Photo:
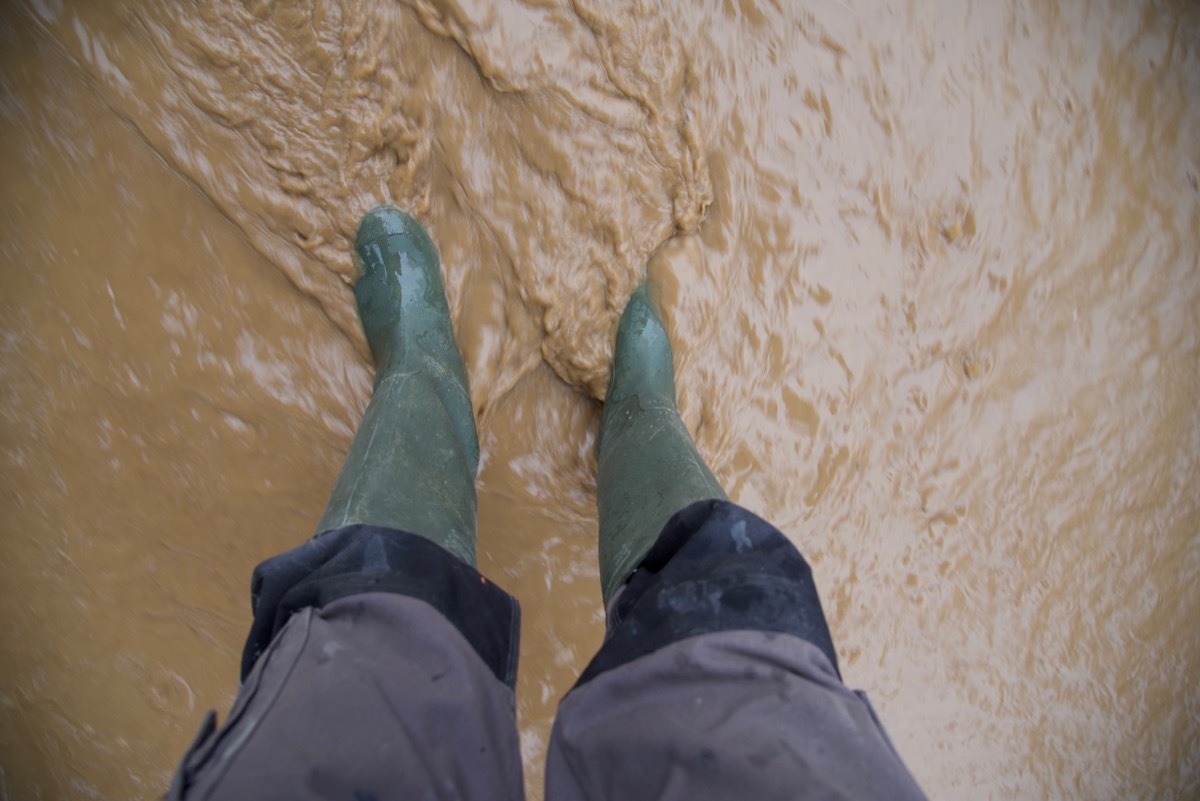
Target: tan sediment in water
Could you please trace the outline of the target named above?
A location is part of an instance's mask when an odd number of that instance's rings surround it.
[[[8,799],[157,797],[206,708],[227,709],[234,693],[253,564],[308,537],[369,394],[371,369],[352,304],[350,239],[360,214],[385,199],[415,211],[438,241],[481,434],[480,566],[525,607],[519,705],[530,798],[540,797],[541,762],[555,705],[600,641],[592,444],[617,314],[649,264],[672,328],[684,420],[733,498],[780,524],[813,563],[848,682],[867,688],[915,776],[935,798],[1194,798],[1200,791],[1200,405],[1200,12],[1194,2],[825,3],[803,9],[753,2],[590,4],[407,2],[214,3],[199,11],[135,0],[122,3],[26,2],[0,10],[0,613],[0,790]]]

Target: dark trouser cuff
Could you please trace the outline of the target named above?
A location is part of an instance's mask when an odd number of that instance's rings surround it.
[[[442,613],[466,639],[499,681],[515,689],[518,655],[520,615],[518,601],[481,575],[478,571],[426,538],[397,530],[366,525],[354,525],[324,533],[297,548],[264,561],[254,571],[251,593],[254,618],[243,653],[241,676],[244,681],[257,660],[294,613],[306,607],[319,608],[343,597],[370,592],[394,593],[424,601]]]
[[[599,675],[673,643],[704,634],[737,630],[763,631],[794,635],[817,645],[837,672],[836,653],[808,562],[777,528],[732,502],[714,499],[694,503],[671,517],[648,554],[620,592],[610,610],[607,641],[580,677],[577,688]]]

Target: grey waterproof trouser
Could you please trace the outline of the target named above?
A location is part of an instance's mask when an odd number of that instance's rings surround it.
[[[560,707],[546,758],[546,801],[694,799],[924,799],[865,698],[843,685],[806,563],[775,529],[734,504],[709,500],[678,514],[611,609],[609,638]],[[453,567],[452,591],[428,577],[428,569],[443,557],[413,535],[361,527],[309,548],[263,564],[255,577],[255,615],[241,691],[225,725],[218,729],[211,712],[175,775],[172,799],[522,799],[522,769],[514,707],[516,603],[469,568]]]

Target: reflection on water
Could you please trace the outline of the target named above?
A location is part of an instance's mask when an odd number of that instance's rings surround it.
[[[484,448],[480,506],[480,566],[525,604],[519,707],[531,798],[540,795],[541,760],[555,704],[600,641],[592,443],[617,313],[650,266],[672,330],[684,418],[733,498],[777,522],[813,561],[848,681],[870,690],[900,751],[932,797],[1189,798],[1197,795],[1199,543],[1200,413],[1200,11],[1189,2],[828,3],[801,11],[763,2],[462,5],[451,0],[215,4],[188,12],[139,0],[100,4],[31,2],[0,11],[0,185],[0,486],[4,486],[0,736],[0,790],[14,797],[156,797],[205,709],[232,701],[252,565],[308,536],[369,394],[371,370],[350,295],[350,238],[361,212],[387,198],[416,211],[438,240]]]

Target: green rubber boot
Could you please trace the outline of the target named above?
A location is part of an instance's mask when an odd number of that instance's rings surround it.
[[[605,605],[639,565],[672,515],[696,501],[727,496],[697,450],[677,408],[671,347],[664,326],[643,285],[635,292],[624,311],[618,329],[613,367],[597,442],[599,469],[598,481],[599,551],[602,592]]]
[[[420,224],[409,215],[386,204],[370,211],[360,223],[355,246],[363,271],[354,291],[367,340],[377,365],[373,394],[317,529],[317,534],[351,524],[368,524],[404,530],[431,540],[474,567],[477,499],[474,482],[478,466],[479,448],[464,363],[455,342],[435,245]]]

